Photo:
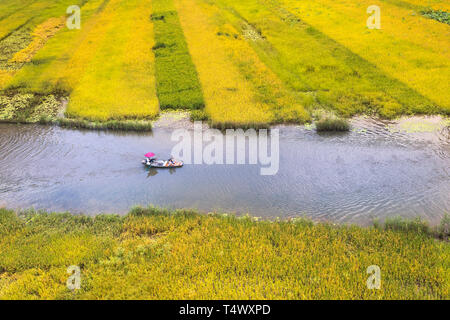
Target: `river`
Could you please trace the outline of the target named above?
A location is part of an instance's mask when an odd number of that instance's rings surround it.
[[[412,218],[421,217],[435,224],[450,210],[450,143],[447,128],[433,133],[414,133],[392,130],[383,122],[367,119],[354,120],[352,132],[336,134],[319,134],[305,126],[277,126],[280,131],[280,168],[275,176],[261,176],[259,165],[187,165],[179,169],[147,169],[140,163],[145,153],[151,151],[163,158],[168,157],[175,142],[171,141],[172,129],[164,126],[156,127],[151,134],[115,132],[103,132],[66,129],[52,126],[0,124],[0,206],[11,208],[30,208],[90,214],[105,213],[126,213],[132,205],[151,205],[173,208],[194,208],[204,212],[213,211],[251,215],[266,218],[308,217],[318,221],[346,222],[364,225],[375,219],[397,216]]]

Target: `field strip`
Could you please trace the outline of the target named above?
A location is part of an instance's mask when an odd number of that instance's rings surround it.
[[[249,0],[244,4],[236,0],[221,0],[215,3],[219,3],[224,12],[228,12],[228,19],[236,25],[250,25],[261,34],[263,41],[254,41],[252,44],[259,56],[279,77],[288,86],[303,98],[305,105],[312,111],[319,109],[333,109],[344,115],[349,116],[360,113],[372,114],[376,113],[386,117],[392,117],[407,111],[407,106],[427,105],[431,102],[397,80],[388,77],[382,73],[374,66],[331,39],[300,20],[289,12],[285,10],[275,1],[267,1]]]
[[[111,14],[114,10],[107,7],[102,11],[98,12],[99,7],[109,0],[92,0],[82,7],[82,26],[81,30],[71,30],[64,28],[57,34],[47,42],[45,46],[34,56],[31,63],[25,65],[8,84],[7,88],[12,89],[19,89],[26,92],[33,92],[41,94],[45,94],[57,92],[68,94],[78,82],[84,67],[92,58],[92,54],[99,45],[99,41],[107,31],[112,18]]]
[[[65,16],[58,18],[52,18],[37,26],[31,34],[22,30],[18,30],[2,41],[0,41],[0,72],[0,90],[9,81],[18,69],[20,69],[25,63],[30,62],[35,53],[44,46],[48,39],[52,37],[62,28],[65,23]]]
[[[236,29],[220,16],[220,12],[216,7],[209,5],[203,5],[196,1],[189,4],[182,0],[176,0],[176,4],[194,62],[198,70],[205,98],[207,112],[213,123],[224,126],[255,125],[274,122],[303,122],[309,120],[309,115],[300,104],[284,87],[282,83],[259,59],[255,52]]]
[[[13,63],[10,61],[17,52],[26,48],[32,40],[32,37],[28,29],[20,29],[12,32],[9,36],[2,40],[0,40],[0,90],[5,86],[15,73],[19,66],[17,63]]]
[[[29,45],[25,48],[17,52],[13,56],[10,61],[13,63],[17,63],[21,64],[25,63],[30,62],[32,58],[35,54],[38,51],[44,46],[48,39],[52,37],[64,26],[67,18],[63,16],[58,18],[51,18],[45,22],[41,24],[36,27],[32,34],[33,39]]]
[[[48,0],[37,0],[24,7],[19,6],[19,4],[16,4],[17,9],[1,20],[0,27],[0,40],[2,40],[14,31],[26,25],[29,27],[30,31],[34,29],[37,25],[42,23],[51,18],[65,16],[67,7],[71,5],[79,5],[81,8],[88,0],[61,0],[55,3]]]
[[[381,12],[381,29],[384,40],[396,42],[402,39],[405,43],[410,43],[411,47],[417,46],[418,51],[423,48],[427,49],[429,53],[438,53],[450,60],[450,50],[449,45],[450,29],[447,25],[421,16],[420,13],[403,8],[382,0],[378,2]],[[353,36],[363,37],[368,32],[367,28],[357,28],[358,25],[365,27],[368,15],[365,10],[374,2],[370,0],[364,0],[360,1],[356,4],[350,0],[331,1],[327,0],[319,0],[315,2],[315,11],[320,7],[323,12],[317,18],[323,22],[328,21],[332,26],[335,23],[340,26],[345,23],[338,23],[338,16],[342,20],[355,26],[351,33]],[[290,8],[294,6],[292,0],[278,0],[281,2],[289,3]],[[299,11],[302,16],[309,17],[308,10]],[[350,35],[345,35],[341,34],[340,30],[336,30],[336,35],[348,37]],[[312,10],[311,17],[315,14]],[[309,18],[304,18],[307,22]]]
[[[17,11],[2,19],[0,26],[0,40],[2,40],[9,36],[13,32],[21,28],[33,20],[37,12],[45,7],[43,4],[38,1],[23,9]]]
[[[431,8],[435,10],[443,10],[449,12],[450,10],[450,1],[446,0],[380,0],[384,2],[390,3],[399,7],[410,9],[418,11],[425,10]]]
[[[34,0],[22,1],[19,6],[19,4],[17,4],[17,0],[4,0],[0,5],[0,22],[5,19],[19,11],[20,11],[26,8],[38,0]]]
[[[12,78],[14,74],[14,71],[5,70],[1,70],[0,68],[0,89],[4,87],[7,83],[9,83]]]
[[[89,52],[94,57],[83,69],[78,83],[71,94],[67,112],[68,117],[81,117],[89,120],[134,119],[152,118],[157,115],[159,109],[155,90],[154,67],[153,55],[151,51],[153,35],[152,25],[150,21],[151,8],[145,1],[135,0],[124,2],[111,0],[111,4],[115,8],[114,15],[120,16],[120,19],[111,19],[108,30],[101,39],[101,44],[95,52]]]
[[[155,43],[153,49],[155,57],[157,89],[157,92],[161,109],[202,109],[204,106],[203,96],[198,78],[197,72],[191,58],[189,51],[178,16],[173,4],[173,0],[155,0],[152,2],[153,10],[151,17],[154,25]]]
[[[387,74],[403,82],[438,105],[430,108],[446,113],[450,113],[450,92],[447,87],[450,82],[450,65],[448,41],[450,34],[450,29],[447,25],[422,17],[410,16],[406,10],[382,4],[382,30],[368,30],[366,26],[366,20],[368,16],[365,11],[368,6],[373,4],[373,1],[365,0],[359,1],[357,5],[347,0],[336,2],[321,0],[313,2],[302,2],[285,0],[281,1],[300,18],[378,67]],[[400,19],[399,11],[404,12],[404,16]],[[419,25],[411,19],[417,19]]]

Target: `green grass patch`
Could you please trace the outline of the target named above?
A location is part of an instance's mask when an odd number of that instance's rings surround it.
[[[202,109],[204,106],[203,95],[196,70],[191,58],[187,44],[175,9],[172,0],[157,0],[152,2],[153,12],[150,18],[154,24],[155,42],[153,49],[155,56],[157,91],[161,109]]]
[[[426,17],[430,19],[433,19],[442,23],[445,23],[450,25],[450,13],[442,10],[437,10],[430,9],[422,11],[421,10],[421,14]]]
[[[31,32],[32,30],[27,26],[23,26],[17,30],[13,31],[9,36],[4,39],[0,41],[0,69],[9,71],[13,70],[17,70],[21,68],[23,64],[8,61],[15,55],[13,54],[27,47],[32,39]]]
[[[203,110],[192,110],[190,114],[190,120],[193,121],[207,121],[209,118],[207,113]]]
[[[53,118],[56,117],[61,110],[62,106],[61,98],[53,95],[41,95],[29,93],[18,93],[10,95],[0,95],[0,121],[9,122],[36,123],[44,116]]]
[[[392,230],[419,234],[423,234],[444,240],[448,240],[450,233],[450,215],[445,214],[439,225],[433,228],[425,221],[419,218],[412,220],[407,219],[400,217],[395,217],[386,219],[383,224],[381,224],[375,220],[374,227],[384,230]]]
[[[42,123],[56,124],[62,127],[71,128],[81,129],[100,130],[111,130],[134,131],[152,131],[152,124],[150,121],[140,120],[121,120],[97,121],[97,122],[80,119],[71,119],[65,118],[51,119],[43,117],[40,121]]]
[[[68,98],[51,95],[42,95],[26,93],[17,93],[13,94],[0,96],[0,122],[33,123],[47,124],[70,128],[98,130],[112,130],[135,131],[152,131],[152,122],[145,120],[120,120],[98,121],[90,121],[83,119],[62,118],[63,104],[62,100]]]
[[[404,229],[329,225],[301,219],[286,221],[256,221],[251,218],[217,214],[201,215],[189,210],[169,210],[136,207],[127,216],[103,215],[91,217],[60,213],[28,212],[17,213],[0,208],[0,299],[448,299],[448,268],[450,249],[448,242],[437,241],[419,229],[410,228],[406,233]],[[81,289],[73,292],[66,288],[67,266],[76,265],[81,268]],[[367,290],[367,266],[377,265],[381,268],[382,284],[379,290]]]

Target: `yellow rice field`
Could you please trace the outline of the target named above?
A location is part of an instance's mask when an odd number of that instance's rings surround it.
[[[450,91],[448,87],[450,80],[450,26],[412,14],[410,10],[384,1],[361,0],[357,2],[348,0],[331,1],[327,0],[307,1],[281,0],[283,4],[300,18],[370,62],[387,74],[399,80],[434,102],[441,112],[450,113]],[[368,15],[364,13],[369,5],[379,5],[381,12],[381,30],[368,30],[365,25]],[[426,112],[427,110],[413,106],[409,106],[414,112]]]
[[[401,4],[401,2],[408,4],[425,8],[431,8],[437,10],[443,10],[449,12],[450,10],[450,1],[446,0],[404,0],[400,1],[396,0],[387,0],[386,2],[394,4]]]
[[[239,32],[223,19],[216,7],[194,1],[175,0],[176,4],[189,46],[190,51],[198,71],[206,102],[206,111],[210,116],[213,122],[220,123],[230,122],[239,124],[260,123],[271,123],[277,118],[282,121],[292,121],[303,122],[309,119],[309,115],[284,87],[282,83],[269,68],[262,63],[254,51]]]
[[[152,7],[142,1],[125,2],[117,0],[95,0],[87,3],[83,9],[85,21],[80,30],[64,30],[51,39],[47,45],[33,57],[33,61],[44,61],[45,63],[36,65],[32,63],[24,66],[12,80],[5,81],[7,87],[44,94],[55,91],[68,93],[70,98],[66,116],[98,121],[154,118],[158,113],[159,107],[155,91],[154,66],[154,58],[151,52],[153,40],[152,25],[149,18]],[[55,53],[59,55],[59,59],[54,59]],[[107,6],[99,10],[106,1]]]
[[[66,214],[31,213],[19,217],[13,212],[0,208],[0,270],[0,299],[247,299],[449,299],[448,263],[450,258],[449,243],[432,238],[418,230],[403,231],[394,229],[365,228],[354,226],[334,226],[322,223],[314,224],[305,220],[290,221],[254,221],[248,217],[202,215],[186,210],[171,212],[165,210],[134,208],[128,216],[100,215],[94,217]],[[82,273],[81,289],[74,292],[66,288],[68,265],[80,265]],[[381,289],[368,291],[366,284],[368,278],[367,267],[374,264],[380,266],[382,273]]]
[[[202,109],[213,124],[219,126],[258,126],[279,123],[305,123],[324,110],[345,117],[362,114],[392,118],[406,114],[450,114],[450,25],[423,16],[421,11],[431,9],[449,11],[449,0],[363,0],[359,1],[339,0],[296,1],[292,0],[172,0],[166,3],[140,0],[63,0],[56,2],[45,0],[4,0],[0,5],[0,95],[10,97],[16,94],[52,95],[69,99],[65,117],[96,121],[154,119],[161,108]],[[70,30],[65,26],[66,8],[74,4],[81,5],[82,25],[81,30]],[[381,30],[371,30],[366,27],[367,7],[377,4],[381,10]]]
[[[10,61],[18,63],[23,63],[30,62],[35,53],[39,51],[45,44],[47,40],[55,35],[63,26],[65,22],[65,17],[61,17],[59,18],[51,18],[45,22],[37,26],[32,34],[33,38],[32,42],[25,48],[14,55]]]
[[[159,107],[155,89],[154,70],[154,60],[151,51],[153,38],[151,24],[149,20],[151,9],[144,1],[112,1],[112,5],[117,3],[117,10],[105,11],[106,15],[116,15],[110,19],[111,24],[102,39],[96,40],[101,44],[90,62],[83,67],[82,75],[78,80],[78,84],[71,93],[69,105],[66,114],[71,117],[81,117],[91,120],[134,119],[152,118],[158,114]],[[121,10],[120,19],[117,15]]]

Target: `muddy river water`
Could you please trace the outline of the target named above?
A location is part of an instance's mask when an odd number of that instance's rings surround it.
[[[310,128],[302,126],[280,126],[280,162],[278,174],[271,176],[261,176],[259,165],[186,165],[182,168],[170,170],[145,168],[140,162],[146,152],[151,151],[163,158],[168,157],[175,142],[171,141],[172,128],[163,126],[155,127],[152,134],[84,131],[37,125],[0,124],[0,206],[11,208],[29,208],[90,214],[105,213],[126,213],[132,205],[152,205],[173,208],[195,208],[201,211],[218,211],[272,218],[306,216],[318,221],[346,222],[368,224],[375,218],[381,219],[393,216],[422,217],[436,224],[446,212],[450,212],[450,143],[448,126],[429,132],[410,132],[393,128],[387,123],[368,119],[355,119],[352,132],[337,134],[318,134]]]

